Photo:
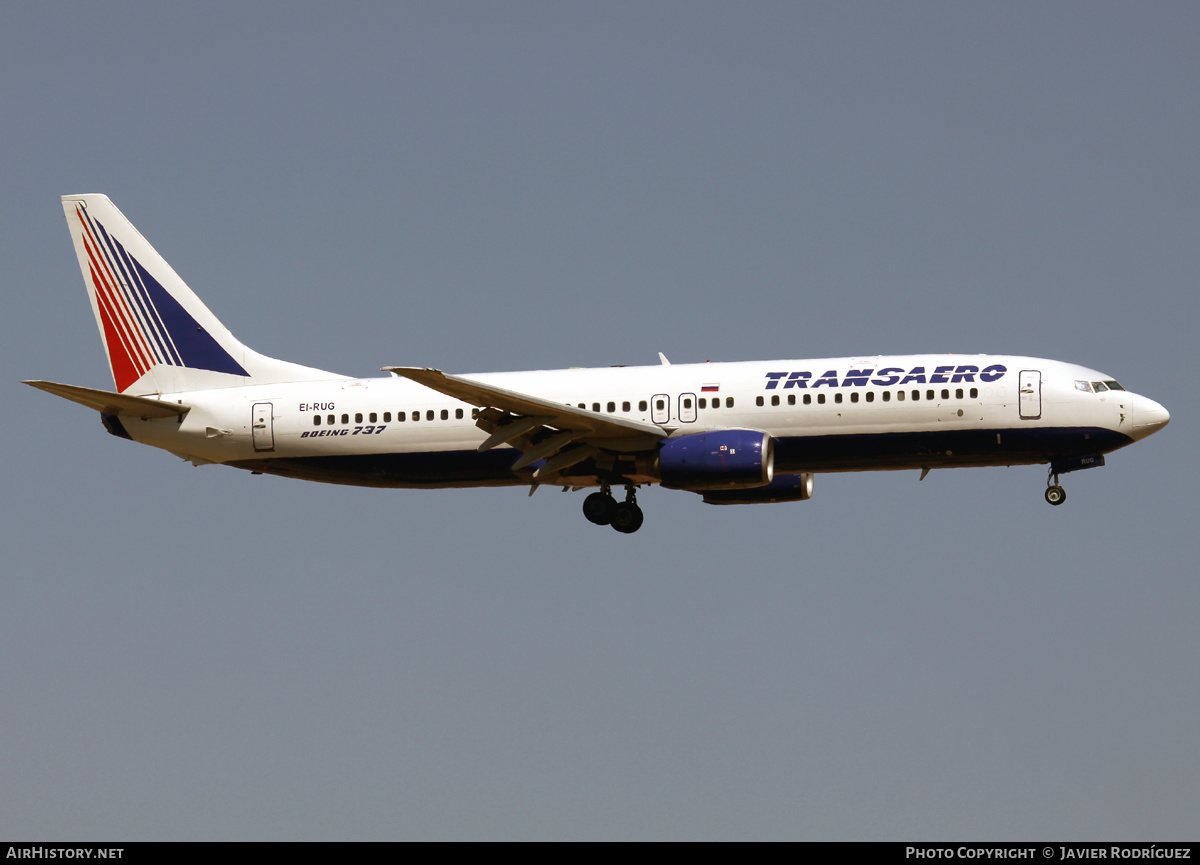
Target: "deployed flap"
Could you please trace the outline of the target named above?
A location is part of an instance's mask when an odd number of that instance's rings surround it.
[[[446,374],[439,370],[426,368],[384,367],[383,370],[412,380],[431,389],[481,408],[495,408],[520,416],[539,416],[545,419],[545,425],[578,432],[573,438],[577,440],[616,439],[648,435],[664,439],[670,432],[656,425],[589,411],[538,397],[507,390],[462,377]]]
[[[119,394],[101,390],[45,381],[29,380],[24,383],[36,388],[96,410],[104,414],[143,418],[162,418],[180,416],[188,412],[191,406],[168,402],[157,399]]]

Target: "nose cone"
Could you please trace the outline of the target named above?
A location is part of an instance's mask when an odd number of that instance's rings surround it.
[[[1139,439],[1150,435],[1166,426],[1170,419],[1168,411],[1158,403],[1145,397],[1138,395],[1133,398],[1132,429],[1134,437]]]

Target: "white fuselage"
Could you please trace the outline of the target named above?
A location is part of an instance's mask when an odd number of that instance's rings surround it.
[[[1077,383],[1113,383],[1110,377],[1081,366],[1036,358],[984,355],[912,355],[578,369],[477,374],[466,377],[493,386],[660,427],[674,435],[732,428],[760,430],[777,440],[776,472],[836,471],[1033,463],[1117,449],[1162,427],[1168,414],[1157,403],[1121,389],[1082,388]],[[510,469],[517,452],[506,445],[482,455],[475,450],[487,435],[475,425],[472,406],[400,377],[257,385],[162,395],[192,407],[181,419],[122,419],[130,438],[197,461],[230,464],[259,471],[347,483],[389,486],[460,486],[528,483],[528,474]],[[586,466],[571,476],[579,487],[598,483]],[[654,482],[652,470],[638,469],[639,482]]]

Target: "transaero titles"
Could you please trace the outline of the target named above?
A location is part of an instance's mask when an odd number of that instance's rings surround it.
[[[932,373],[927,373],[925,366],[917,366],[906,372],[903,368],[890,367],[879,369],[848,370],[843,376],[836,370],[830,370],[814,380],[812,371],[770,372],[765,374],[768,380],[765,389],[772,390],[779,388],[781,380],[783,389],[813,389],[824,386],[833,387],[865,386],[869,383],[877,386],[906,385],[912,383],[921,384],[975,382],[977,377],[979,382],[990,383],[1000,380],[1008,370],[1003,364],[993,364],[980,370],[978,366],[968,364],[956,365],[935,366]]]

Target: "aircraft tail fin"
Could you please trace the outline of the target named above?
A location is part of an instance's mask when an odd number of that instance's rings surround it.
[[[118,392],[140,395],[318,379],[335,379],[341,376],[260,355],[239,342],[104,194],[63,195],[62,204],[87,289]]]

